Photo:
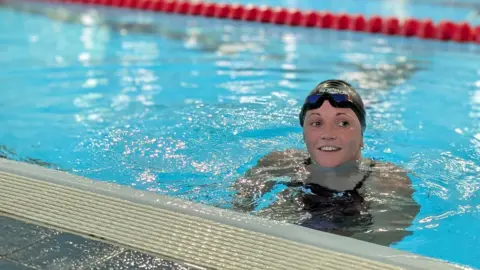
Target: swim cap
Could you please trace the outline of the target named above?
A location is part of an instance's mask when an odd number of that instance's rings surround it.
[[[319,108],[324,100],[329,100],[331,105],[335,107],[346,108],[351,108],[355,113],[361,124],[363,133],[366,128],[366,113],[364,108],[364,104],[360,96],[352,86],[346,82],[341,80],[327,80],[318,84],[309,94],[305,100],[299,115],[300,125],[303,127],[305,115],[308,110]]]

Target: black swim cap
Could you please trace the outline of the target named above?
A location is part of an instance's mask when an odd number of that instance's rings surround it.
[[[320,83],[310,92],[308,96],[319,94],[343,94],[348,96],[351,101],[346,103],[348,103],[346,107],[350,108],[353,110],[360,122],[362,127],[362,134],[366,128],[366,113],[364,108],[364,104],[360,96],[354,88],[348,83],[344,81],[340,80],[327,80]],[[308,97],[307,97],[302,107],[301,111],[299,115],[300,124],[303,128],[304,120],[307,111],[310,110],[310,105],[308,102]]]

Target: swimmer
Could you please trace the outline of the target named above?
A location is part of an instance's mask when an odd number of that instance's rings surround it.
[[[302,226],[346,236],[387,246],[400,240],[411,233],[407,229],[419,211],[419,206],[412,198],[413,190],[407,172],[391,164],[362,157],[363,135],[367,126],[364,105],[360,96],[350,84],[340,80],[327,80],[319,84],[309,93],[300,111],[299,118],[307,151],[291,150],[270,153],[259,160],[256,166],[248,170],[244,176],[234,183],[233,187],[236,193],[233,204],[233,210],[245,211],[271,219],[291,222]]]

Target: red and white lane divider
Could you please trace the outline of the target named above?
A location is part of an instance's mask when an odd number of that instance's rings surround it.
[[[397,36],[412,37],[445,41],[466,42],[480,43],[480,26],[473,26],[465,22],[456,22],[445,20],[436,24],[430,19],[423,20],[412,18],[403,20],[393,17],[372,16],[368,18],[362,15],[340,13],[336,14],[326,11],[305,11],[262,6],[230,4],[207,2],[196,2],[181,0],[43,0],[50,2],[56,2],[99,5],[152,11],[159,12],[224,19],[238,20],[301,27],[336,29],[342,31],[354,31]]]

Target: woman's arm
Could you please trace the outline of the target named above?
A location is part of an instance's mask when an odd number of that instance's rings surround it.
[[[251,212],[255,207],[255,200],[271,189],[274,183],[273,181],[269,181],[276,177],[288,176],[295,177],[298,165],[301,164],[306,157],[305,153],[298,150],[290,150],[272,152],[259,159],[256,165],[248,170],[245,175],[236,180],[232,187],[235,191],[235,195],[233,201],[233,210],[238,210],[244,212]]]
[[[390,163],[378,163],[375,167],[371,175],[371,179],[365,182],[365,196],[370,205],[370,212],[373,217],[371,226],[364,232],[355,233],[352,237],[358,239],[367,241],[382,245],[388,246],[394,243],[401,241],[403,238],[412,234],[408,229],[412,224],[420,209],[420,205],[413,199],[414,190],[412,187],[411,179],[407,175],[406,171]]]

